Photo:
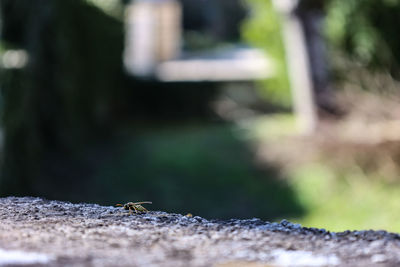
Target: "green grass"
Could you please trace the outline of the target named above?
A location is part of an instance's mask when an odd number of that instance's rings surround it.
[[[378,177],[374,177],[364,173],[356,167],[343,170],[335,170],[322,163],[315,163],[292,170],[291,177],[291,181],[301,204],[306,210],[305,216],[301,218],[297,218],[297,221],[308,226],[325,228],[334,231],[340,231],[352,229],[382,229],[396,232],[400,232],[400,214],[397,212],[400,208],[400,187],[395,184],[390,184],[383,181]]]

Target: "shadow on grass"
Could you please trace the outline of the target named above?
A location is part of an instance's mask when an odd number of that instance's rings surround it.
[[[98,167],[90,182],[90,190],[76,200],[93,201],[104,204],[112,204],[121,202],[151,200],[153,204],[150,209],[181,213],[190,213],[208,218],[247,218],[256,217],[268,220],[286,217],[292,217],[301,215],[303,210],[296,200],[294,193],[285,180],[280,177],[277,169],[269,168],[261,170],[254,165],[254,157],[246,144],[236,136],[233,128],[228,123],[203,127],[182,127],[174,129],[161,129],[119,138],[117,151]]]

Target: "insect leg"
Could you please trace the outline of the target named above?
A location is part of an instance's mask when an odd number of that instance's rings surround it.
[[[132,206],[136,214],[140,213],[139,212],[139,211],[136,206],[137,205],[134,205]]]
[[[142,208],[144,212],[148,212],[148,210],[142,206],[140,207]]]
[[[132,215],[133,215],[133,211],[132,206],[129,206],[129,214]],[[134,208],[134,207],[133,206],[133,208]]]

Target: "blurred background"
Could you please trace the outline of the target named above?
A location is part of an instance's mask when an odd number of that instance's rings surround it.
[[[400,36],[396,29],[400,22],[400,2],[393,0],[380,1],[368,0],[298,0],[124,0],[0,0],[1,39],[0,44],[0,160],[0,196],[35,196],[74,202],[91,202],[107,205],[132,201],[153,200],[152,209],[217,219],[257,217],[269,221],[288,219],[310,226],[337,231],[351,229],[382,229],[400,232],[400,108],[399,96]]]

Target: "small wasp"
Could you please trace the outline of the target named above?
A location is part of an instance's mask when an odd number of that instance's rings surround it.
[[[149,211],[140,204],[152,204],[152,202],[148,201],[144,201],[142,202],[129,202],[125,204],[116,204],[116,206],[121,207],[126,210],[129,210],[129,214],[131,214],[132,216],[133,212],[137,213],[144,213]]]

